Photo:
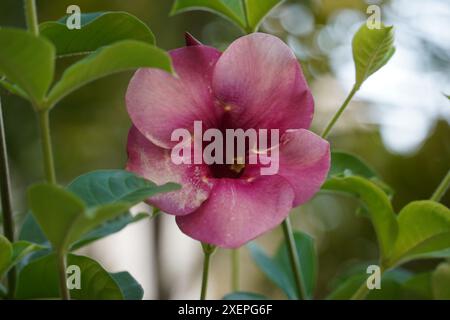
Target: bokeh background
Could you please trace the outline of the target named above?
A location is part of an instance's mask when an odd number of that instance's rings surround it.
[[[316,112],[312,130],[319,133],[342,102],[354,82],[354,71],[351,53],[351,39],[358,26],[368,17],[366,10],[371,3],[382,7],[382,22],[395,25],[397,52],[387,66],[368,80],[348,108],[330,138],[333,148],[353,152],[369,162],[395,191],[393,202],[397,211],[410,201],[429,197],[450,167],[450,102],[442,93],[450,94],[450,2],[446,0],[372,0],[289,0],[277,8],[264,23],[262,30],[282,38],[295,51],[315,97]],[[109,168],[123,168],[126,160],[125,144],[130,122],[124,106],[124,95],[132,73],[128,72],[97,81],[68,96],[50,113],[58,181],[63,185],[86,171]],[[142,221],[117,234],[93,244],[82,252],[96,257],[110,271],[129,270],[145,288],[145,298],[198,298],[202,258],[201,245],[180,233],[171,216],[162,215],[151,221]],[[334,279],[353,265],[377,259],[377,250],[373,229],[366,219],[356,214],[358,203],[349,197],[319,193],[310,203],[294,210],[292,216],[295,226],[314,237],[319,255],[319,276],[316,298],[324,298],[329,291]],[[231,23],[205,12],[194,12],[168,17],[173,0],[37,0],[39,22],[60,19],[70,4],[78,4],[83,12],[126,10],[146,22],[156,35],[159,46],[168,50],[184,45],[183,32],[189,31],[204,43],[224,49],[241,33]],[[43,179],[42,163],[34,114],[27,102],[1,90],[14,192],[14,207],[17,220],[21,222],[27,210],[24,194],[28,185]],[[263,293],[275,298],[283,297],[255,266],[244,247],[241,252],[241,290]],[[213,258],[209,298],[219,298],[230,290],[230,251],[219,250]],[[22,2],[17,0],[0,0],[0,26],[25,27]],[[275,230],[257,240],[269,252],[273,252],[282,238],[280,230]],[[422,271],[432,269],[438,261],[429,261],[405,265],[406,269]],[[74,62],[73,57],[57,60],[57,78],[66,66]],[[443,199],[445,205],[450,206],[450,194]]]

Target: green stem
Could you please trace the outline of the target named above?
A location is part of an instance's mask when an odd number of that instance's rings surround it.
[[[450,185],[450,170],[449,170],[444,178],[433,194],[430,200],[434,201],[439,202],[441,199],[446,193]]]
[[[354,85],[351,91],[340,108],[338,110],[326,127],[322,134],[322,138],[326,139],[337,121],[340,117],[353,97],[359,89],[359,86],[355,85]]]
[[[302,279],[302,275],[300,271],[300,261],[293,233],[291,222],[289,216],[283,221],[282,226],[284,235],[287,246],[289,259],[290,259],[291,267],[293,272],[296,285],[297,292],[299,299],[306,299],[307,295],[306,296],[306,291],[304,287],[304,280]]]
[[[254,30],[249,26],[248,13],[247,3],[246,0],[242,0],[242,6],[245,20],[245,24],[244,31],[248,34],[250,34],[254,32]]]
[[[353,300],[363,300],[366,298],[369,291],[369,289],[367,285],[367,281],[364,281],[358,289],[352,296],[350,299]],[[385,269],[381,264],[380,277],[382,277]]]
[[[231,250],[231,257],[232,277],[232,288],[233,292],[239,291],[239,285],[240,279],[239,275],[240,271],[239,260],[239,248]]]
[[[49,114],[49,110],[42,110],[38,112],[40,134],[41,136],[41,142],[44,164],[45,175],[47,182],[54,184],[56,183],[56,177],[55,173],[53,155],[51,137],[50,133]]]
[[[25,0],[25,13],[27,25],[28,30],[36,36],[40,35],[39,34],[39,30],[37,14],[35,0]]]
[[[202,282],[201,289],[200,300],[204,300],[206,299],[208,283],[208,279],[210,264],[210,259],[212,255],[215,251],[216,247],[212,245],[202,243],[203,250],[204,254],[204,261],[203,265]]]
[[[14,242],[14,224],[12,207],[11,202],[11,192],[10,177],[6,143],[5,130],[4,126],[2,105],[0,99],[0,177],[1,199],[4,235],[11,243]],[[12,299],[14,294],[16,281],[16,269],[12,268],[8,273],[8,298]]]
[[[369,290],[367,285],[366,281],[364,281],[357,291],[356,291],[350,299],[353,300],[363,300],[365,299],[367,295]]]
[[[59,251],[57,253],[58,272],[59,276],[60,293],[63,300],[70,300],[70,295],[67,286],[67,282],[66,273],[67,267],[66,256],[65,252]]]

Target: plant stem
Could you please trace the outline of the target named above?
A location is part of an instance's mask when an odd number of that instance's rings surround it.
[[[353,300],[364,300],[366,297],[369,291],[368,284],[367,286],[367,281],[368,280],[364,281],[358,289],[352,296],[350,299]],[[380,262],[380,278],[382,278],[384,271],[387,270],[384,264]]]
[[[450,185],[450,170],[449,170],[444,178],[433,194],[430,200],[434,201],[439,202],[441,199],[446,193]]]
[[[322,138],[326,139],[331,131],[331,130],[344,111],[351,100],[355,94],[359,89],[359,86],[354,85],[351,91],[340,108],[338,110],[326,127],[321,136]]]
[[[34,34],[36,36],[40,35],[39,34],[39,30],[37,14],[35,0],[25,0],[25,13],[27,25],[28,30]]]
[[[303,284],[304,284],[300,270],[300,261],[293,233],[291,222],[289,216],[283,221],[282,226],[284,235],[287,246],[289,259],[290,259],[291,267],[293,272],[296,285],[297,292],[299,299],[306,299],[307,295],[306,296],[306,291]]]
[[[239,260],[239,248],[231,250],[231,260],[232,274],[231,272],[232,280],[232,288],[233,292],[239,291],[239,275],[240,271]]]
[[[357,291],[356,291],[350,299],[353,300],[364,300],[367,295],[369,290],[367,285],[366,281],[364,281]]]
[[[245,21],[245,26],[244,30],[246,34],[250,34],[254,32],[250,26],[249,24],[248,13],[247,2],[246,0],[242,0],[242,5]]]
[[[6,142],[5,130],[4,126],[2,105],[0,99],[0,177],[1,199],[4,235],[11,243],[14,242],[14,224],[12,207],[11,202],[11,192],[10,177],[8,161]],[[14,294],[16,281],[16,269],[12,268],[8,273],[8,298],[12,299]]]
[[[59,251],[57,253],[58,273],[59,275],[60,293],[63,300],[70,300],[70,295],[67,286],[66,270],[67,268],[66,256],[65,252]]]
[[[56,179],[54,165],[52,146],[50,131],[49,118],[49,110],[42,110],[38,112],[40,134],[41,136],[41,143],[43,156],[44,164],[45,175],[47,182],[54,184],[56,183]]]
[[[208,282],[209,269],[210,265],[210,259],[212,255],[215,251],[216,247],[212,245],[202,243],[203,250],[204,254],[204,261],[203,265],[202,282],[201,289],[200,300],[205,300],[206,298]]]

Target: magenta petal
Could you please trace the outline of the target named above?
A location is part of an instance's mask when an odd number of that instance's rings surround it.
[[[279,160],[279,175],[285,178],[293,187],[295,194],[294,207],[302,204],[311,199],[319,190],[326,178],[330,167],[330,147],[328,142],[310,131],[302,129],[292,130],[287,132],[282,136],[281,140]]]
[[[134,127],[132,127],[129,134],[128,141],[128,155],[127,170],[131,171],[160,185],[169,182],[175,182],[182,186],[181,190],[154,196],[147,201],[159,208],[164,212],[175,215],[183,215],[188,214],[199,208],[202,203],[207,199],[214,184],[205,178],[208,168],[204,166],[196,165],[174,165],[170,156],[170,150],[158,147],[148,140]]]
[[[314,107],[313,98],[302,73],[299,63],[290,48],[278,38],[267,34],[256,33],[240,38],[231,44],[229,48],[225,51],[217,63],[213,79],[213,88],[216,95],[231,116],[232,124],[243,129],[251,128],[280,129],[282,134],[286,129],[309,128],[312,119]]]
[[[216,180],[214,187],[207,201],[194,213],[176,219],[178,225],[183,232],[196,240],[226,248],[237,248],[280,224],[287,216],[291,208],[294,195],[292,188],[286,180],[278,176],[262,176],[251,181],[235,179],[222,179]]]
[[[195,120],[203,121],[203,128],[215,127],[222,111],[219,107],[215,106],[211,86],[213,72],[215,65],[221,54],[218,50],[205,46],[191,46],[170,51],[177,77],[159,69],[147,68],[138,70],[130,82],[126,96],[127,109],[133,123],[145,137],[157,145],[166,148],[172,147],[177,143],[170,141],[173,130],[180,128],[192,130]]]

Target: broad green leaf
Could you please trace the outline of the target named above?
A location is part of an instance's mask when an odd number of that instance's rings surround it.
[[[38,245],[25,241],[19,241],[12,244],[4,237],[0,235],[0,279],[13,267],[23,259],[27,255],[42,248]]]
[[[346,152],[338,151],[332,151],[331,156],[331,166],[328,175],[328,179],[336,177],[360,176],[370,180],[376,184],[380,187],[389,195],[393,195],[393,190],[386,184],[381,180],[380,176],[376,173],[374,169],[370,167],[367,163],[357,156]]]
[[[450,300],[450,263],[441,263],[432,274],[431,283],[432,281],[432,290],[434,298],[440,300]]]
[[[171,15],[175,15],[181,13],[194,10],[202,10],[211,12],[219,15],[231,21],[245,31],[247,28],[245,13],[242,0],[175,0],[174,4],[171,11]]]
[[[38,244],[45,247],[50,247],[51,245],[45,235],[32,213],[28,213],[25,218],[20,230],[19,235],[19,239],[22,240],[27,241]]]
[[[358,157],[352,154],[344,152],[338,151],[332,151],[331,156],[331,166],[328,174],[328,178],[338,177],[355,176],[361,176],[370,179],[374,178],[378,176],[375,171],[362,160]]]
[[[398,227],[395,215],[388,197],[383,190],[371,181],[359,176],[341,177],[337,177],[327,180],[321,189],[334,191],[345,192],[355,195],[363,202],[368,211],[377,236],[380,247],[381,255],[382,259],[386,258],[390,253],[397,237]]]
[[[85,58],[72,65],[63,73],[62,77],[51,90],[48,97],[48,108],[52,107],[54,104],[67,95],[80,87],[99,78],[118,72],[144,67],[159,68],[168,72],[172,72],[172,67],[170,58],[166,52],[152,45],[140,41],[132,40],[124,40],[101,48]]]
[[[260,294],[248,292],[234,292],[228,294],[223,297],[223,300],[268,300],[268,298]]]
[[[154,44],[155,38],[152,32],[144,23],[134,16],[126,12],[100,12],[98,13],[81,14],[81,29],[69,30],[66,25],[67,16],[58,21],[53,21],[45,22],[40,25],[40,33],[51,41],[54,45],[56,49],[56,54],[59,56],[90,53],[101,47],[123,40],[136,40]]]
[[[0,279],[1,281],[3,275],[7,270],[9,267],[13,254],[13,249],[12,245],[8,239],[1,235],[0,236]]]
[[[394,42],[394,31],[392,26],[387,27],[382,25],[380,29],[369,29],[365,22],[354,36],[352,44],[353,50],[353,56],[356,72],[356,87],[359,88],[364,81],[371,75],[377,71],[387,63],[393,55],[395,51]]]
[[[105,222],[96,228],[88,232],[71,245],[70,249],[75,250],[87,245],[97,240],[118,232],[125,228],[128,225],[142,220],[150,216],[146,213],[141,213],[134,216],[127,212],[125,213]],[[26,215],[26,217],[19,234],[19,239],[24,240],[38,244],[44,247],[50,247],[50,244],[42,230],[31,213]]]
[[[368,265],[378,264],[375,261],[362,263],[346,268],[337,278],[332,281],[330,286],[332,291],[327,297],[327,299],[338,300],[350,299],[363,283],[365,283],[370,275],[367,271]],[[413,277],[412,273],[402,268],[398,268],[396,269],[387,271],[382,276],[381,289],[376,289],[370,290],[365,299],[373,300],[382,299],[401,299],[404,294],[403,286]]]
[[[398,237],[395,242],[391,255],[387,259],[386,264],[389,268],[411,260],[425,258],[450,257],[450,210],[443,205],[432,201],[417,201],[409,204],[402,209],[398,216]]]
[[[261,23],[264,19],[270,12],[273,9],[278,5],[282,3],[285,0],[245,0],[247,12],[247,18],[249,29],[253,32],[257,31]]]
[[[314,240],[309,235],[295,230],[294,237],[300,261],[300,272],[302,275],[303,283],[306,289],[307,299],[311,299],[313,298],[317,277],[318,264],[314,244]],[[285,242],[283,242],[276,254],[275,258],[278,263],[283,269],[288,276],[293,287],[295,284],[295,279],[292,270],[288,254],[288,250]]]
[[[81,271],[81,289],[74,289],[70,290],[71,299],[88,300],[122,300],[124,297],[119,286],[110,274],[98,263],[94,260],[87,257],[69,254],[67,260],[68,266],[75,265],[79,267]],[[60,297],[56,256],[52,254],[47,256],[37,259],[26,265],[19,273],[16,295],[16,299],[51,299]]]
[[[403,288],[403,284],[410,278],[411,274],[407,271],[400,269],[396,270],[387,271],[382,277],[381,284],[381,289],[374,289],[369,291],[366,297],[367,300],[397,300],[402,299],[404,295]],[[353,295],[364,282],[366,282],[369,275],[363,272],[349,276],[346,280],[341,282],[339,286],[330,294],[327,297],[328,300],[349,300]]]
[[[149,217],[148,213],[141,213],[134,216],[127,212],[117,217],[107,221],[91,231],[85,234],[71,246],[71,250],[75,250],[87,245],[95,241],[106,237],[120,231],[130,224],[138,222]]]
[[[125,170],[98,170],[80,176],[68,185],[67,189],[75,194],[82,199],[89,207],[118,202],[123,202],[138,203],[158,193],[168,192],[179,189],[179,185],[171,183],[159,186],[152,182],[143,178],[137,176],[133,173]]]
[[[112,277],[119,287],[125,300],[142,300],[144,293],[144,291],[141,285],[127,272],[119,272],[117,273],[111,273],[110,276]]]
[[[17,264],[28,255],[36,251],[43,249],[43,247],[38,244],[33,243],[26,241],[18,241],[13,243],[13,254],[10,267],[11,267]]]
[[[281,265],[274,259],[270,257],[255,243],[249,243],[247,246],[250,251],[252,258],[258,266],[270,280],[280,288],[286,294],[289,299],[297,299],[296,289],[295,288],[289,277]]]
[[[55,186],[45,184],[32,187],[29,192],[31,209],[38,223],[31,217],[26,218],[25,222],[20,235],[21,239],[35,242],[44,245],[48,245],[47,238],[55,248],[76,249],[96,240],[119,231],[129,224],[147,217],[141,214],[134,217],[127,211],[134,205],[156,194],[176,190],[180,186],[170,183],[159,186],[130,172],[122,170],[102,170],[85,174],[77,178],[65,189]]]
[[[53,79],[55,50],[53,46],[49,41],[42,37],[37,37],[28,32],[18,29],[11,29],[5,28],[0,30],[0,75],[4,75],[10,83],[19,86],[22,91],[26,92],[27,96],[31,99],[33,103],[39,106],[44,103],[45,97],[48,89]]]
[[[71,240],[76,240],[76,236],[82,236],[72,232],[73,225],[79,223],[83,223],[90,218],[85,213],[87,209],[83,201],[72,193],[58,186],[50,184],[39,184],[31,187],[28,191],[28,199],[31,210],[39,225],[49,241],[56,250],[65,250],[69,245]]]
[[[39,184],[31,187],[28,192],[29,203],[32,211],[43,232],[57,251],[64,251],[68,249],[71,243],[75,242],[84,234],[100,224],[125,212],[130,208],[132,204],[126,203],[113,203],[91,208],[87,208],[84,202],[74,194],[58,186],[49,184]]]
[[[264,251],[259,246],[254,243],[248,245],[252,258],[269,279],[285,292],[289,299],[298,299],[297,291],[294,277],[289,260],[287,248],[284,241],[277,251],[276,255],[272,258],[266,255]],[[300,271],[306,290],[307,298],[312,298],[314,293],[315,284],[317,276],[317,258],[314,246],[314,240],[308,235],[298,231],[294,231],[294,238],[298,252],[300,263]]]
[[[413,300],[411,299],[418,300],[416,299],[425,300],[423,299],[429,300],[433,299],[432,287],[431,282],[432,272],[426,272],[424,273],[420,273],[413,275],[403,284],[404,294],[404,299]]]

